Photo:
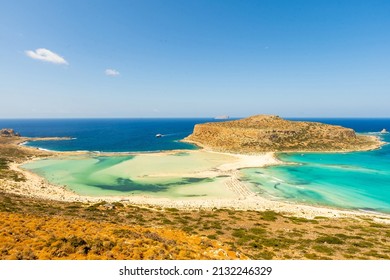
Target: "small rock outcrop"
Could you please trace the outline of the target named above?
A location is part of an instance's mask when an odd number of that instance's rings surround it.
[[[20,137],[20,134],[16,132],[12,129],[11,129],[3,128],[5,129],[0,129],[0,137]]]
[[[332,125],[315,122],[289,121],[276,116],[266,115],[257,115],[248,118],[232,121],[207,123],[195,125],[193,133],[183,140],[217,151],[240,153],[248,153],[286,151],[339,151],[364,150],[380,146],[380,141],[374,137],[366,136],[357,136],[353,129]]]
[[[381,130],[381,133],[384,134],[388,133],[388,132],[385,128]]]

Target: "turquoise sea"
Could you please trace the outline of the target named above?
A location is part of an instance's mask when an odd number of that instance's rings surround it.
[[[277,156],[287,164],[265,168],[241,169],[242,180],[248,182],[254,191],[272,199],[319,205],[327,205],[337,207],[390,213],[390,145],[385,145],[379,150],[364,152],[325,154],[315,153],[281,154]],[[0,127],[11,127],[27,136],[67,136],[75,138],[69,141],[44,141],[28,143],[29,145],[52,150],[80,150],[117,152],[134,151],[155,151],[181,149],[197,149],[193,146],[178,141],[190,134],[194,124],[213,120],[209,119],[117,119],[83,120],[0,120]],[[384,128],[390,130],[390,119],[304,119],[307,120],[335,124],[355,129],[358,133],[370,133],[382,138],[385,142],[390,142],[390,135],[377,133]],[[162,138],[155,138],[156,133],[164,134]],[[61,173],[61,169],[57,164],[56,169]],[[40,173],[45,173],[44,169],[40,169]],[[157,187],[159,182],[153,182]]]
[[[390,146],[386,145],[379,150],[367,152],[360,152],[337,154],[306,153],[302,154],[278,154],[279,158],[289,164],[259,169],[254,168],[241,170],[244,180],[251,182],[253,190],[273,199],[296,201],[311,204],[328,205],[337,207],[390,213]],[[381,136],[385,140],[390,141],[390,136]]]

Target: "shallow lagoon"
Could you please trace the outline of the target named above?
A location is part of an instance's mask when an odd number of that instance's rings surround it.
[[[46,177],[50,182],[67,186],[80,194],[93,195],[118,195],[143,194],[160,197],[229,197],[233,194],[223,186],[225,178],[213,176],[198,176],[206,170],[215,168],[219,161],[231,161],[227,158],[195,156],[196,152],[184,151],[158,158],[157,154],[107,157],[91,156],[43,160],[27,164],[24,167]],[[242,169],[240,173],[254,191],[276,200],[285,200],[304,203],[390,212],[390,146],[388,145],[377,151],[345,154],[284,154],[278,155],[282,160],[300,164],[261,168]],[[178,140],[188,135],[192,130],[195,123],[206,122],[198,120],[136,120],[0,120],[1,127],[12,127],[26,136],[70,136],[77,139],[70,141],[55,141],[33,142],[29,144],[42,148],[58,150],[116,151],[114,152],[182,149],[195,147],[184,147]],[[308,119],[352,128],[361,133],[379,132],[384,128],[390,129],[390,119]],[[390,142],[390,134],[380,135],[386,142]],[[156,138],[155,133],[164,133],[164,138]]]
[[[213,169],[224,163],[234,161],[234,157],[227,155],[197,151],[191,152],[156,153],[116,156],[72,156],[34,161],[26,164],[22,167],[44,177],[53,184],[64,185],[79,194],[92,196],[129,195],[145,195],[158,197],[185,198],[207,197],[212,198],[231,198],[235,195],[225,186],[224,181],[228,178],[213,174]]]
[[[365,152],[320,154],[316,153],[294,154],[280,154],[278,158],[291,164],[258,169],[254,168],[241,170],[241,174],[246,181],[251,183],[252,190],[272,199],[286,200],[304,203],[335,206],[336,207],[385,212],[390,213],[390,145],[385,145],[380,149],[373,151]],[[383,140],[389,141],[389,135],[383,135]]]
[[[233,162],[238,159],[229,155],[199,151],[176,151],[161,153],[150,153],[127,155],[104,156],[94,155],[79,155],[33,161],[21,166],[44,177],[53,184],[64,185],[79,194],[91,196],[136,195],[145,195],[155,197],[178,198],[236,198],[235,194],[224,184],[229,178],[215,172],[216,168],[224,164]],[[254,192],[271,199],[318,205],[325,205],[343,208],[357,209],[390,213],[390,146],[386,145],[379,150],[374,151],[339,154],[320,154],[316,153],[294,154],[278,154],[279,158],[290,164],[261,168],[246,168],[239,171],[242,181]]]

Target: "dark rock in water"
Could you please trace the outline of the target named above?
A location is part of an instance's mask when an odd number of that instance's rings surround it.
[[[20,137],[20,134],[16,132],[12,129],[9,129],[5,128],[0,130],[0,137]]]

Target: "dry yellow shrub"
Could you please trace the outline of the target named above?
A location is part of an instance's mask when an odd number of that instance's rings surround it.
[[[216,241],[198,236],[191,236],[184,232],[167,228],[147,228],[139,226],[131,226],[119,225],[106,222],[93,222],[75,218],[53,217],[44,217],[0,212],[0,259],[234,259],[245,258],[223,246]]]

